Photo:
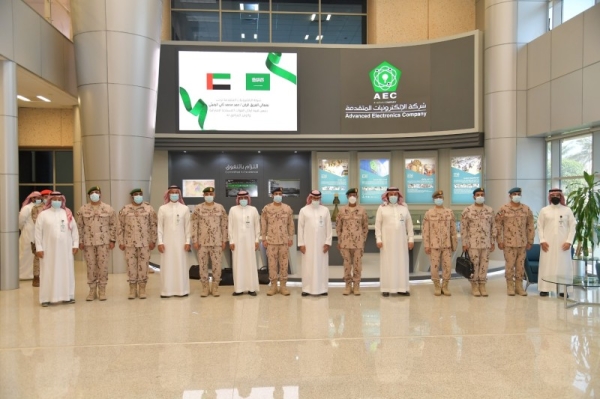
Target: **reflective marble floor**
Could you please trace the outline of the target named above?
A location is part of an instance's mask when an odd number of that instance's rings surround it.
[[[192,281],[192,296],[185,298],[160,299],[158,274],[150,275],[148,300],[127,300],[126,275],[110,275],[107,302],[87,302],[83,264],[77,261],[76,304],[42,308],[29,281],[23,281],[19,290],[0,292],[0,398],[228,398],[462,398],[580,398],[600,396],[600,307],[582,307],[566,310],[556,297],[539,298],[535,286],[529,287],[529,297],[506,297],[503,276],[492,277],[488,285],[489,298],[473,298],[467,280],[451,281],[452,297],[433,297],[431,284],[411,284],[412,297],[381,297],[378,288],[364,288],[361,297],[343,297],[341,287],[331,288],[328,297],[300,297],[300,288],[293,288],[291,297],[267,297],[265,286],[257,297],[231,297],[232,287],[222,287],[220,298],[199,298],[199,282]],[[598,296],[598,291],[586,294]]]

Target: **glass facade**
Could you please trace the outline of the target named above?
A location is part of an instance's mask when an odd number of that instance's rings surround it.
[[[366,44],[366,13],[367,9],[366,0],[269,0],[245,2],[226,0],[203,1],[181,0],[171,0],[171,10],[172,40],[191,41],[224,42],[291,43]]]

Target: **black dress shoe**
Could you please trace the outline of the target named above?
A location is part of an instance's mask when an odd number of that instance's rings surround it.
[[[186,297],[190,294],[185,294],[183,295],[176,295],[176,297],[182,297],[180,298]]]
[[[243,295],[243,292],[233,292],[232,295],[234,296],[238,296]]]
[[[48,302],[44,302],[40,305],[43,307],[47,307],[51,304]]]
[[[309,295],[310,294],[306,292],[302,292],[301,296],[302,295],[304,297]]]
[[[161,295],[160,297],[164,299],[169,298],[171,298],[171,296],[167,296]]]
[[[546,297],[549,296],[549,292],[541,291],[539,295],[542,297]]]
[[[398,295],[403,296],[410,296],[410,292],[406,291],[408,292],[398,292]]]
[[[382,295],[384,297],[389,297],[390,293],[389,295],[389,292],[383,292]]]
[[[564,293],[560,293],[559,296],[562,298],[564,298],[565,293],[564,295]],[[567,293],[567,298],[569,298],[569,296]]]
[[[257,296],[257,295],[256,291],[250,291],[247,293],[251,296]]]
[[[326,291],[325,293],[321,293],[320,296],[328,296],[328,294]]]

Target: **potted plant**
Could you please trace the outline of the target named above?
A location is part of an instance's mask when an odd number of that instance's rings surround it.
[[[573,183],[569,185],[569,193],[567,199],[567,203],[573,212],[576,221],[575,234],[574,240],[576,244],[575,257],[586,257],[593,256],[593,249],[598,243],[598,220],[600,212],[600,181],[595,180],[595,174],[589,174],[584,171],[584,177],[582,182]]]

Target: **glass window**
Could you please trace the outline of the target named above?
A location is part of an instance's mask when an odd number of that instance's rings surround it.
[[[53,151],[19,151],[19,179],[20,183],[53,183]]]
[[[73,183],[73,151],[55,151],[55,164],[56,172],[55,181],[57,184],[64,183]]]
[[[78,209],[73,209],[74,205],[74,189],[73,185],[56,185],[56,190],[60,192],[65,196],[66,200],[66,206],[70,209],[75,213]]]
[[[319,11],[319,0],[272,0],[273,11],[303,12],[315,12],[315,13]]]
[[[204,12],[172,11],[171,15],[172,21],[172,39],[186,41],[219,41],[219,12]]]
[[[342,1],[338,0],[321,0],[321,12],[324,13],[366,13],[367,11],[366,0],[346,0]]]
[[[270,42],[269,27],[269,13],[232,12],[222,13],[222,42]]]
[[[331,15],[328,21],[321,21],[321,43],[334,44],[361,44],[366,42],[366,17],[362,16],[336,15]]]
[[[219,0],[171,0],[171,9],[196,9],[201,10],[199,9],[210,10],[219,10]]]
[[[590,173],[592,172],[592,134],[568,139],[563,139],[561,142],[561,153],[560,176],[565,177],[583,176],[583,171]]]
[[[595,4],[595,0],[563,0],[562,21],[563,23],[592,7]]]
[[[272,16],[272,42],[277,43],[315,43],[319,34],[318,21],[311,21],[311,17],[310,14],[280,14],[274,13]]]
[[[261,11],[269,11],[269,1],[267,0],[257,1],[259,0],[251,0],[247,1],[241,0],[234,1],[230,0],[222,0],[221,2],[223,11],[224,10],[252,11],[256,12]]]

